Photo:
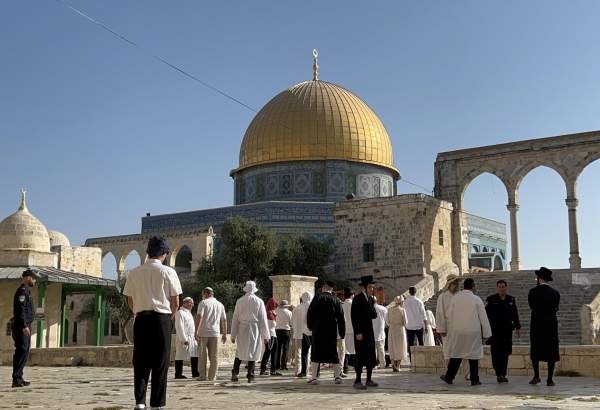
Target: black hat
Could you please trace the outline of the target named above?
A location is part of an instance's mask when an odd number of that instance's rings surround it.
[[[331,289],[335,288],[335,283],[331,281],[325,281],[325,285],[328,285],[326,286],[333,288]]]
[[[360,285],[365,287],[369,284],[372,284],[376,283],[373,277],[373,275],[365,275],[367,276],[362,276],[360,279]]]
[[[546,281],[552,281],[552,271],[549,269],[545,267],[542,267],[538,270],[536,270],[534,271],[536,275],[537,276]]]
[[[147,249],[147,253],[149,257],[156,257],[164,255],[170,253],[170,249],[164,237],[160,236],[155,236],[149,239]]]
[[[33,279],[37,279],[38,278],[38,274],[33,270],[29,268],[22,272],[22,277],[24,277],[29,276],[35,278]]]

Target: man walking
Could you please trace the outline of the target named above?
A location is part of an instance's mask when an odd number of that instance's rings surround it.
[[[281,300],[276,313],[276,324],[275,329],[278,342],[277,349],[276,358],[279,365],[279,370],[288,370],[287,363],[290,340],[291,325],[292,319],[292,313],[289,309],[289,303],[285,300]]]
[[[11,329],[15,350],[13,360],[12,387],[22,387],[29,386],[31,383],[23,379],[23,373],[29,353],[31,344],[31,325],[35,317],[35,309],[30,289],[34,286],[36,282],[37,275],[32,269],[26,269],[22,274],[22,283],[17,290],[14,296],[13,303],[13,317]]]
[[[206,380],[215,381],[218,367],[219,336],[223,345],[226,341],[227,329],[227,319],[224,305],[215,298],[213,289],[209,287],[205,287],[202,293],[203,300],[198,305],[196,320],[196,337],[199,342],[199,380],[204,381]],[[210,367],[207,374],[207,361],[210,361]]]
[[[174,315],[179,305],[179,296],[182,292],[180,282],[175,270],[162,264],[170,252],[166,241],[163,237],[157,236],[151,238],[148,243],[147,250],[148,259],[144,264],[130,271],[122,293],[128,298],[128,305],[135,315],[134,328],[134,345],[133,356],[134,378],[134,392],[136,403],[136,409],[145,409],[147,385],[152,374],[150,406],[154,408],[163,408],[166,404],[167,377],[170,360],[171,342]]]
[[[345,323],[341,303],[337,297],[332,293],[334,286],[332,282],[326,281],[321,288],[321,292],[315,296],[308,309],[307,314],[307,326],[312,332],[311,369],[312,376],[308,383],[315,384],[318,382],[318,370],[320,363],[332,363],[334,368],[334,376],[336,384],[341,384],[342,380],[340,375],[341,369],[337,349],[337,339],[338,335],[343,338],[345,335]]]
[[[542,267],[535,271],[537,279],[537,286],[533,288],[529,291],[528,300],[531,310],[530,345],[530,355],[532,362],[534,372],[534,376],[529,384],[540,384],[539,361],[546,361],[548,369],[547,386],[554,386],[553,376],[556,362],[560,360],[559,351],[558,326],[557,313],[560,302],[560,293],[550,286],[548,282],[552,281],[552,270]]]
[[[254,382],[255,378],[254,372],[255,368],[255,362],[261,358],[263,343],[268,345],[270,338],[270,333],[267,321],[266,309],[263,301],[254,294],[258,291],[255,281],[247,281],[243,289],[245,295],[238,299],[236,303],[232,320],[231,335],[231,339],[232,343],[237,343],[234,363],[232,371],[232,381],[237,382],[242,360],[247,362],[247,377],[248,383]]]
[[[424,328],[427,332],[427,319],[424,304],[416,295],[416,287],[409,287],[409,293],[404,302],[404,308],[406,312],[407,320],[406,328],[408,343],[409,357],[411,357],[411,351],[410,347],[414,345],[414,340],[416,336],[419,345],[424,345],[423,340]]]
[[[445,359],[448,359],[446,347],[446,333],[449,323],[448,316],[451,300],[458,291],[459,285],[459,278],[448,278],[446,285],[446,290],[439,296],[436,307],[436,314],[435,314],[437,330],[438,334],[442,337],[442,346]]]
[[[492,332],[492,336],[490,339],[492,363],[496,374],[498,383],[504,383],[509,381],[506,377],[509,356],[512,352],[512,333],[515,329],[518,335],[521,327],[515,299],[513,296],[507,294],[507,283],[503,280],[498,280],[496,286],[497,293],[489,296],[486,303],[486,309]]]
[[[474,282],[473,278],[466,278],[463,285],[464,290],[460,292],[452,298],[449,311],[449,326],[447,330],[447,345],[449,358],[447,373],[439,377],[450,385],[453,381],[464,358],[469,360],[471,386],[481,385],[478,375],[478,362],[483,356],[483,342],[491,336],[491,330],[483,302],[479,297],[474,294]]]
[[[354,297],[351,309],[351,320],[354,332],[355,352],[354,365],[356,374],[356,378],[353,387],[362,391],[368,387],[376,387],[379,385],[372,380],[372,371],[376,364],[376,350],[374,333],[373,328],[373,319],[377,319],[377,313],[374,306],[374,299],[373,295],[375,289],[373,276],[372,275],[362,276],[360,284],[362,291]],[[364,386],[361,382],[362,367],[366,367],[366,382]]]
[[[312,300],[312,296],[309,292],[304,292],[301,297],[301,303],[295,307],[292,317],[292,321],[294,333],[294,337],[296,342],[296,375],[301,378],[306,377],[308,368],[308,353],[311,347],[312,341],[312,333],[308,328],[306,322],[306,316],[308,308]],[[301,371],[298,373],[298,368]]]
[[[349,365],[354,365],[355,346],[354,341],[354,331],[352,326],[351,313],[352,301],[354,297],[354,291],[348,287],[344,289],[344,300],[342,304],[342,308],[344,315],[346,330],[344,341],[344,355],[340,358],[342,366],[343,366],[342,377],[346,377]]]
[[[175,315],[176,341],[175,372],[175,379],[186,379],[187,377],[183,375],[183,364],[184,360],[190,360],[191,364],[192,377],[198,377],[198,345],[195,336],[196,331],[193,317],[191,311],[194,305],[194,301],[190,296],[183,299],[182,306]]]

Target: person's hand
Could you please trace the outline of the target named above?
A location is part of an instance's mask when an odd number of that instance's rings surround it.
[[[265,345],[269,345],[270,341],[270,339],[264,339],[264,341]]]
[[[225,335],[222,335],[221,339],[223,344],[225,344],[227,340],[227,335],[223,334]]]
[[[424,333],[427,334],[428,332],[428,327],[424,327]]]
[[[188,340],[187,342],[186,340],[184,343],[185,346],[188,346],[189,344]]]
[[[235,344],[235,337],[231,337],[231,343],[234,344]]]
[[[492,338],[487,337],[489,338],[483,338],[483,344],[485,344]]]
[[[23,335],[27,337],[31,336],[31,332],[29,328],[27,327],[23,329]]]
[[[362,341],[363,339],[363,335],[361,334],[356,334],[355,337],[357,341]]]
[[[200,339],[200,337],[198,333],[195,334],[195,339],[199,341]]]

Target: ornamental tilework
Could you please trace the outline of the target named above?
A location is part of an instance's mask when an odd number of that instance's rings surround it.
[[[328,190],[330,193],[345,194],[344,173],[335,171],[337,172],[329,172],[328,185]]]
[[[279,192],[279,176],[277,175],[270,175],[267,177],[266,192],[266,193],[268,197],[272,197],[276,196]]]
[[[294,194],[304,194],[311,193],[311,175],[308,171],[307,172],[294,174]]]
[[[283,175],[281,179],[281,185],[280,192],[284,195],[289,195],[292,191],[292,187],[291,176],[289,175]]]

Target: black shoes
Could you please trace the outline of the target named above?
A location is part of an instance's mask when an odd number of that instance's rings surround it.
[[[440,375],[440,379],[446,383],[449,384],[453,384],[453,381],[449,379],[446,378],[446,375]]]
[[[535,385],[541,382],[541,380],[537,377],[533,377],[529,382],[529,384],[534,385]]]
[[[555,386],[555,382],[554,384],[553,380],[548,380],[547,382],[547,386]]]
[[[266,370],[261,370],[259,375],[263,376],[266,375],[267,375],[267,374]]]
[[[277,371],[273,372],[270,372],[270,375],[273,376],[283,376],[283,374]]]
[[[237,374],[233,373],[232,374],[231,381],[234,382],[238,382],[239,379]]]
[[[295,377],[302,378],[306,377],[306,373],[300,372],[302,373],[300,373]]]
[[[497,382],[500,383],[507,383],[508,381],[508,379],[504,376],[498,376],[497,378]]]
[[[368,387],[377,387],[379,386],[378,383],[371,380],[367,381],[366,381],[365,385]]]
[[[353,384],[353,388],[359,390],[366,390],[367,388],[368,387],[364,385],[360,382],[356,382]]]
[[[483,384],[478,380],[473,380],[475,381],[471,381],[471,386],[475,386]]]
[[[30,385],[31,383],[22,379],[15,379],[17,380],[13,380],[12,385],[13,388],[20,387],[25,387]]]

